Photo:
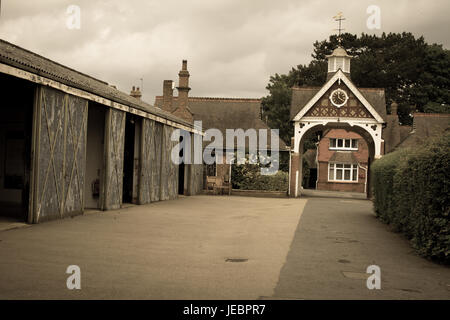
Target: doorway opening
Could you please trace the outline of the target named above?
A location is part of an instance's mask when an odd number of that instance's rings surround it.
[[[28,220],[30,189],[31,152],[32,134],[33,104],[36,87],[30,82],[2,74],[0,77],[0,85],[3,89],[2,100],[2,106],[0,110],[0,215],[4,220],[24,221]]]
[[[319,195],[322,191],[331,192],[353,193],[358,196],[369,197],[370,193],[370,166],[374,156],[375,150],[375,143],[370,134],[366,129],[356,126],[351,126],[345,123],[328,123],[326,126],[322,125],[317,125],[309,129],[304,134],[300,142],[299,148],[301,163],[299,163],[299,179],[302,183],[303,192],[309,189],[316,189]],[[308,195],[313,194],[308,190]]]
[[[134,176],[135,172],[135,151],[139,148],[135,146],[136,142],[136,125],[137,119],[134,115],[127,113],[126,116],[125,131],[124,154],[123,177],[122,203],[134,203],[133,199],[134,181],[136,180]]]
[[[181,162],[178,167],[178,194],[180,195],[184,195],[185,179],[185,169],[184,148],[181,148],[179,152],[179,156],[181,160]],[[184,134],[181,134],[179,139],[180,145],[183,143],[184,139]]]
[[[310,168],[309,171],[309,176],[307,184],[305,187],[305,188],[310,189],[316,189],[317,178],[317,168]]]
[[[104,183],[104,137],[106,113],[106,108],[96,103],[89,102],[88,109],[87,139],[86,156],[86,170],[84,199],[85,203],[85,208],[90,209],[102,209],[102,190]]]

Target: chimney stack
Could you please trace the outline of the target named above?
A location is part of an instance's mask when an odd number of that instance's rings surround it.
[[[171,80],[164,80],[163,83],[163,102],[162,109],[169,112],[172,112],[173,92],[173,81]]]
[[[188,70],[187,69],[187,60],[183,60],[182,63],[182,70],[180,70],[179,75],[179,87],[177,88],[180,92],[180,89],[187,92],[190,90],[189,85],[189,79],[190,75]]]
[[[393,103],[392,101],[391,108],[391,115],[397,115],[398,109],[398,104],[394,101]]]
[[[179,73],[179,84],[177,88],[178,92],[178,105],[176,109],[173,114],[182,118],[189,122],[193,122],[193,117],[188,107],[188,94],[190,90],[189,83],[189,79],[190,75],[187,69],[187,60],[182,60],[182,68]]]
[[[135,86],[133,86],[131,91],[130,96],[131,96],[140,100],[142,96],[141,92],[138,86],[136,89]]]

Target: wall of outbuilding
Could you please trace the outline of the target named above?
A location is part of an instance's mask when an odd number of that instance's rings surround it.
[[[84,195],[91,188],[85,188],[86,172],[86,158],[88,111],[90,105],[86,99],[80,98],[46,86],[38,86],[34,107],[33,140],[33,160],[32,187],[30,201],[31,222],[35,223],[84,213],[85,206]],[[156,201],[174,199],[178,197],[178,166],[171,161],[171,151],[178,141],[171,141],[172,132],[177,128],[146,118],[142,118],[138,139],[139,143],[138,188],[137,192],[139,204],[147,204]],[[106,108],[104,131],[104,167],[100,190],[99,207],[104,210],[117,209],[122,206],[125,126],[126,112],[111,108]],[[202,192],[202,165],[187,164],[185,174],[187,195],[194,195]]]
[[[171,135],[175,128],[159,123],[149,119],[143,119],[141,134],[141,157],[139,189],[139,204],[145,204],[156,201],[172,199],[176,199],[178,192],[178,166],[171,161],[171,151],[177,142],[171,141]]]
[[[201,194],[204,188],[203,181],[203,162],[202,157],[203,149],[200,147],[199,150],[195,150],[195,146],[201,146],[202,144],[202,138],[199,134],[190,133],[191,149],[191,163],[186,165],[185,168],[186,172],[185,173],[185,184],[186,188],[185,195],[192,195]],[[202,164],[195,164],[200,161]]]
[[[122,201],[124,154],[125,125],[126,113],[122,111],[111,108],[107,110],[105,132],[106,164],[104,193],[104,209],[107,210],[120,208]]]

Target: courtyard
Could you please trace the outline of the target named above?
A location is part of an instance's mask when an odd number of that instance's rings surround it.
[[[130,205],[120,210],[104,211],[88,211],[84,215],[35,225],[18,225],[15,229],[0,231],[0,299],[269,299],[450,299],[450,269],[417,256],[407,241],[376,219],[370,201],[357,199],[315,198],[268,198],[213,196],[200,195],[138,206]],[[71,265],[78,265],[81,271],[81,290],[68,290],[66,268]],[[381,290],[368,290],[366,267],[377,264],[381,271]]]

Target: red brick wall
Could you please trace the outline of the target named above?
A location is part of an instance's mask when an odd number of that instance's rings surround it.
[[[335,150],[329,150],[329,138],[337,138],[358,139],[358,151],[352,153],[360,164],[367,164],[369,155],[369,151],[367,142],[357,133],[343,129],[331,129],[322,139],[319,144],[318,162],[323,161],[328,162],[331,156],[334,154]]]

